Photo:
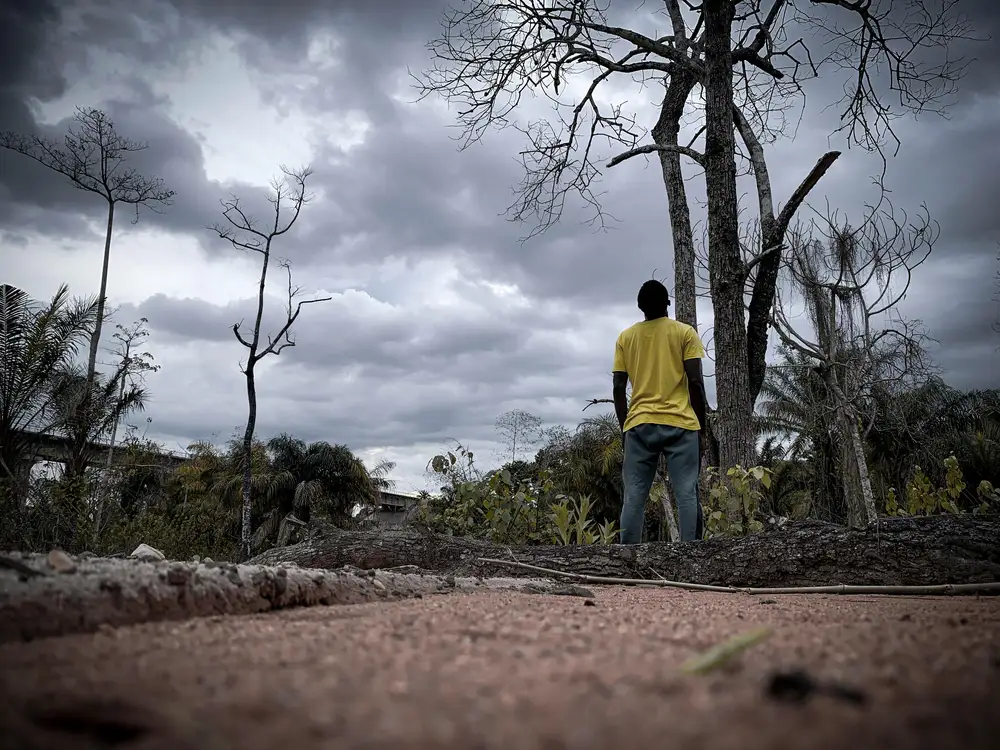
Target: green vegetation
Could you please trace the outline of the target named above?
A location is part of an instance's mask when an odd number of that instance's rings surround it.
[[[143,409],[143,373],[156,369],[151,354],[142,351],[145,321],[116,330],[118,364],[109,373],[98,373],[85,411],[76,354],[94,327],[94,301],[72,301],[63,286],[49,303],[37,304],[12,287],[1,287],[0,380],[0,547],[117,554],[146,543],[175,558],[239,559],[243,503],[244,447],[239,436],[222,446],[194,443],[179,464],[130,425],[119,440],[119,426]],[[497,423],[506,437],[516,421],[518,448],[507,446],[507,457],[532,443],[538,447],[532,460],[513,460],[495,469],[482,469],[469,449],[461,444],[430,459],[427,472],[440,492],[423,494],[409,519],[442,534],[476,538],[500,545],[576,545],[616,543],[621,502],[622,439],[611,413],[585,418],[574,430],[559,426],[540,432],[534,415],[519,413]],[[1000,391],[961,392],[932,377],[921,383],[868,389],[858,401],[859,433],[881,516],[988,512],[1000,503]],[[846,522],[848,503],[835,466],[839,459],[822,379],[797,353],[788,352],[770,369],[757,422],[758,439],[754,466],[706,470],[701,482],[706,538],[760,533],[774,517]],[[288,434],[253,442],[250,460],[252,552],[299,542],[310,525],[325,523],[344,528],[369,528],[393,465],[385,463],[369,469],[346,446],[323,441],[308,444]],[[660,467],[647,508],[646,539],[666,540],[675,526],[665,467]],[[34,478],[24,469],[37,459],[36,432],[65,436],[72,448],[65,471]]]

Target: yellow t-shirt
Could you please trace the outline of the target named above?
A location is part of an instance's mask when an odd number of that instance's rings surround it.
[[[644,423],[660,424],[694,430],[700,430],[700,423],[691,405],[687,379],[683,364],[684,360],[704,357],[704,349],[696,330],[689,325],[665,317],[634,324],[619,335],[616,343],[613,371],[627,373],[632,385],[628,414],[624,427],[625,431]]]

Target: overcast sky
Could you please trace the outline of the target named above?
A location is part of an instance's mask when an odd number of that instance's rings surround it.
[[[257,257],[244,257],[204,228],[220,219],[219,200],[231,192],[256,201],[280,164],[313,166],[313,200],[275,253],[290,260],[302,292],[334,299],[306,307],[295,327],[296,346],[261,366],[257,433],[265,439],[284,430],[304,439],[346,443],[368,461],[393,459],[400,489],[422,489],[426,461],[453,437],[485,457],[496,455],[494,419],[507,409],[522,408],[553,424],[577,425],[587,398],[609,397],[614,336],[637,318],[635,291],[652,273],[672,279],[668,218],[658,164],[638,158],[612,169],[601,182],[605,207],[619,220],[605,233],[585,224],[585,208],[572,200],[562,224],[524,245],[517,241],[527,230],[502,218],[521,174],[517,156],[524,142],[516,132],[491,133],[480,146],[458,152],[453,114],[439,101],[418,102],[407,71],[424,69],[444,4],[439,0],[298,0],[283,3],[227,0],[145,0],[57,3],[53,0],[0,0],[0,128],[61,136],[75,106],[96,106],[112,115],[121,134],[150,143],[136,165],[163,178],[177,197],[163,216],[144,212],[134,227],[122,211],[115,233],[108,290],[119,324],[149,318],[149,349],[163,369],[149,378],[148,435],[175,450],[199,439],[225,441],[246,422],[246,400],[232,324],[248,316],[257,281]],[[942,229],[933,257],[915,277],[903,312],[921,319],[940,344],[933,352],[949,383],[965,388],[997,385],[994,277],[1000,229],[1000,146],[1000,46],[994,41],[961,49],[976,58],[947,120],[932,116],[895,123],[904,146],[888,165],[894,205],[912,213],[925,202]],[[0,152],[0,279],[45,300],[65,281],[76,295],[99,291],[104,215],[103,202],[24,158]],[[768,150],[777,199],[783,202],[822,152],[845,145],[834,131],[840,82],[813,82],[797,134]],[[855,149],[846,152],[811,198],[819,210],[829,201],[854,218],[877,194],[870,177],[881,169],[879,159]],[[1000,31],[1000,6],[993,0],[968,0],[967,12],[981,37]],[[655,120],[654,93],[612,89],[650,126]],[[283,278],[273,274],[268,301],[272,330],[282,313]],[[701,335],[710,341],[711,309],[706,302],[699,307]]]

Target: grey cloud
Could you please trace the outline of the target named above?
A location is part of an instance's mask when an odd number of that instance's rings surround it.
[[[418,318],[401,311],[379,314],[370,298],[360,292],[349,292],[332,300],[304,307],[291,332],[298,346],[281,355],[274,367],[285,368],[288,362],[334,376],[356,369],[364,377],[432,373],[468,383],[513,382],[520,378],[573,366],[585,352],[574,352],[565,341],[563,328],[581,328],[586,322],[582,315],[568,312],[547,312],[542,308],[512,312],[469,307],[459,315],[427,314]],[[150,329],[166,343],[231,341],[232,358],[245,356],[245,351],[236,341],[231,330],[234,322],[244,320],[243,335],[250,338],[256,302],[249,299],[221,306],[194,299],[174,299],[160,293],[138,305],[122,305],[117,317],[122,320],[147,317]],[[267,300],[261,338],[277,332],[284,320],[280,299]],[[602,361],[610,358],[610,341],[593,341],[590,346]],[[600,371],[607,372],[606,361]]]
[[[359,109],[372,123],[365,143],[347,151],[326,148],[316,157],[314,184],[328,199],[305,209],[302,222],[277,249],[292,259],[298,279],[326,279],[359,265],[376,268],[387,257],[413,261],[451,258],[464,276],[517,284],[534,305],[530,313],[457,313],[421,321],[385,315],[357,292],[305,310],[295,328],[298,345],[270,363],[262,374],[262,435],[293,426],[305,438],[349,440],[355,446],[484,435],[506,403],[560,404],[545,416],[572,424],[581,415],[564,400],[607,395],[611,332],[602,330],[602,319],[634,308],[635,289],[651,273],[670,274],[670,235],[665,199],[656,160],[634,160],[609,171],[601,182],[606,209],[621,221],[603,234],[582,223],[589,214],[573,200],[561,224],[525,245],[517,240],[526,230],[500,218],[522,173],[515,157],[524,144],[514,132],[491,133],[481,145],[459,153],[450,133],[424,109],[395,101],[391,96],[407,66],[421,67],[424,43],[436,32],[441,1],[263,4],[174,0],[173,11],[164,3],[151,4],[171,25],[156,44],[142,42],[136,13],[117,3],[94,4],[77,35],[66,38],[65,58],[80,62],[87,43],[113,45],[130,36],[129,55],[151,67],[158,55],[196,54],[206,29],[246,34],[244,52],[277,105],[336,116]],[[999,231],[989,200],[996,192],[990,135],[1000,113],[974,122],[968,97],[949,122],[899,123],[907,148],[889,167],[896,206],[912,210],[925,199],[945,230],[934,262],[952,263],[982,254],[981,265],[969,265],[970,278],[994,271],[991,236]],[[153,382],[157,428],[176,435],[209,434],[243,419],[237,359],[245,354],[231,335],[234,321],[251,318],[252,300],[221,307],[159,295],[121,313],[148,316],[157,341],[191,370]],[[234,252],[203,229],[220,218],[218,200],[229,191],[259,202],[259,189],[208,181],[197,140],[163,115],[137,67],[129,101],[106,103],[123,132],[150,142],[137,165],[163,177],[179,194],[164,216],[145,214],[141,222],[196,236],[213,256]],[[84,231],[80,218],[94,216],[101,206],[25,161],[2,155],[0,178],[0,222],[7,226],[46,228],[56,235]],[[14,61],[0,76],[0,128],[34,129],[26,97],[53,98],[66,87],[62,63],[39,63],[53,49],[55,12],[50,6],[5,53]],[[808,114],[794,142],[782,141],[769,150],[777,197],[784,201],[824,149],[835,112],[819,113],[837,83],[822,81],[811,88]],[[946,309],[951,291],[931,286],[918,312],[948,347],[938,355],[958,379],[983,384],[990,374],[969,375],[974,358],[983,356],[982,325],[965,309]],[[878,165],[865,155],[848,151],[823,182],[813,201],[820,208],[825,197],[855,216]],[[268,74],[307,70],[302,52],[310,31],[329,28],[339,40],[338,67],[302,93],[274,88]],[[967,85],[983,97],[998,89],[988,64],[996,46],[981,45]],[[393,300],[392,284],[375,279],[366,290],[378,299]],[[269,300],[267,331],[280,324],[280,299]],[[995,29],[997,13],[981,12],[977,24]],[[118,17],[119,27],[101,23],[99,8]],[[692,196],[703,191],[698,178],[691,181]],[[575,330],[579,345],[559,331]],[[997,6],[976,0],[988,12]],[[180,382],[189,392],[171,391]]]
[[[387,371],[378,364],[378,354],[361,349],[349,352],[339,367],[329,360],[334,353],[304,330],[300,332],[300,346],[270,360],[258,375],[258,435],[267,436],[289,428],[306,440],[321,439],[343,441],[357,449],[381,445],[405,446],[421,442],[442,443],[449,439],[490,440],[493,422],[498,413],[514,406],[526,407],[549,421],[576,424],[586,398],[605,395],[610,385],[604,353],[577,353],[572,367],[545,360],[537,349],[531,356],[521,351],[495,353],[433,363],[414,361],[397,371]],[[181,360],[173,348],[163,353],[164,370],[149,379],[154,398],[147,411],[158,433],[179,439],[224,437],[245,418],[245,394],[242,379],[231,357],[236,345],[213,343],[191,343],[184,347],[183,369],[170,369],[169,362]],[[149,347],[158,357],[165,345],[155,330]]]
[[[0,5],[0,111],[7,127],[26,129],[35,122],[27,105],[27,97],[34,95],[46,97],[59,96],[65,89],[66,81],[61,71],[50,64],[38,53],[44,46],[59,15],[57,4],[46,0],[13,0]]]
[[[969,68],[963,83],[963,89],[966,95],[974,93],[996,93],[1000,88],[996,75],[996,71],[1000,65],[1000,6],[993,0],[963,0],[958,6],[969,20],[971,39],[957,46],[955,53],[969,61]]]

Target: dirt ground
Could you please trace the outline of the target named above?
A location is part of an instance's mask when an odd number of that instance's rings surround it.
[[[0,646],[0,746],[15,748],[307,749],[312,748],[442,748],[523,750],[569,748],[740,748],[994,748],[1000,729],[1000,597],[904,598],[711,594],[647,588],[596,588],[596,599],[506,592],[436,596],[406,601],[321,607],[136,626]],[[760,626],[771,626],[772,637],[748,649],[732,664],[704,675],[682,674],[679,665],[702,650]],[[809,693],[810,680],[788,674],[796,669],[828,688]]]

